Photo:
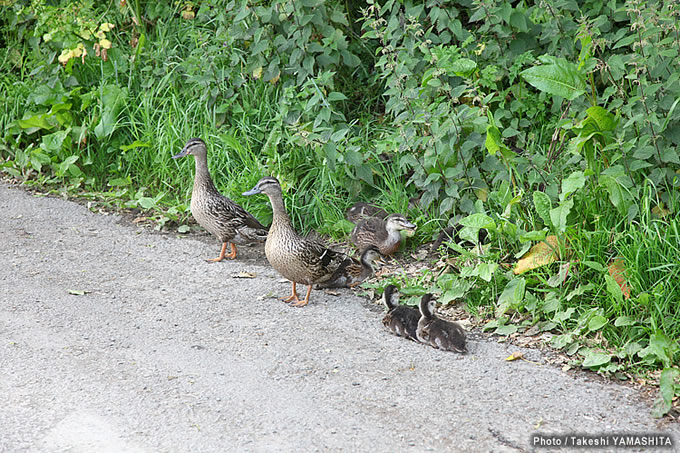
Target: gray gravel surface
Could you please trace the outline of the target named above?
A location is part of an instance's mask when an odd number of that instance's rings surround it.
[[[33,196],[18,188],[0,183],[0,452],[261,452],[340,451],[400,452],[405,451],[497,452],[536,451],[530,444],[531,433],[605,433],[638,432],[670,433],[678,440],[678,424],[657,425],[641,395],[632,389],[581,376],[574,377],[546,363],[542,354],[479,338],[470,340],[468,357],[442,352],[389,335],[381,325],[382,309],[344,289],[339,297],[315,290],[309,306],[296,310],[274,298],[289,295],[290,287],[264,262],[261,248],[241,248],[237,261],[206,263],[220,248],[211,237],[184,237],[151,233],[114,215],[95,214],[78,204],[55,198]],[[503,360],[518,349],[536,363]],[[242,271],[257,274],[254,279],[232,277]]]

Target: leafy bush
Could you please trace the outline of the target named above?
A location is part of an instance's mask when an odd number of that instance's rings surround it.
[[[205,138],[210,148],[210,165],[218,186],[265,220],[269,208],[238,196],[265,173],[280,177],[295,224],[340,237],[347,231],[342,212],[357,199],[378,201],[391,211],[407,211],[421,226],[416,241],[429,241],[446,225],[459,230],[446,259],[452,263],[444,274],[428,273],[413,285],[415,295],[433,285],[445,303],[465,298],[470,309],[488,318],[487,329],[504,336],[533,329],[555,333],[551,342],[587,368],[617,374],[629,369],[665,368],[662,411],[669,409],[669,394],[675,394],[678,327],[673,300],[677,300],[677,228],[680,121],[680,4],[672,1],[511,2],[507,0],[340,2],[336,0],[211,1],[179,2],[4,1],[0,18],[0,84],[7,95],[0,111],[0,153],[3,171],[28,182],[80,191],[153,212],[160,225],[185,219],[191,182],[189,161],[173,162],[168,157],[193,135]],[[522,273],[513,263],[524,258]]]

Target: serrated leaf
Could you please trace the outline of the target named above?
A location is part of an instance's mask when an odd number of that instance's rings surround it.
[[[545,238],[545,241],[535,244],[516,264],[513,270],[514,274],[518,275],[528,271],[557,261],[559,257],[559,241],[557,236],[552,235]]]
[[[541,91],[554,95],[560,96],[569,100],[573,100],[582,95],[586,92],[586,85],[583,76],[572,64],[564,62],[567,64],[546,64],[529,68],[521,72],[521,76],[530,84]]]

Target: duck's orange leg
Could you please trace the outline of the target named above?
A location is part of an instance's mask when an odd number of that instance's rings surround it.
[[[225,254],[226,252],[227,242],[223,242],[221,252],[218,258],[210,259],[206,260],[209,262],[217,262],[221,261],[226,258],[230,259],[234,259],[236,256],[236,248],[234,244],[233,243],[229,243],[231,246],[231,253],[227,255]]]
[[[226,255],[225,257],[229,259],[235,259],[237,255],[237,250],[235,244],[231,243],[230,242],[231,250],[230,254]]]
[[[294,282],[292,282],[292,294],[290,297],[280,299],[284,302],[290,302],[292,301],[299,302],[298,296],[296,290],[296,283]]]
[[[306,294],[305,299],[302,301],[297,300],[295,303],[291,304],[291,306],[298,307],[302,307],[308,304],[312,289],[312,285],[309,285]]]

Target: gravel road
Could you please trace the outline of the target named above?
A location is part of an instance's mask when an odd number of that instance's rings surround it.
[[[658,425],[642,396],[633,389],[567,373],[545,362],[543,354],[476,337],[469,342],[469,356],[442,352],[389,335],[381,325],[382,309],[344,289],[339,297],[314,290],[309,307],[294,309],[274,298],[289,295],[290,287],[264,262],[262,248],[241,248],[237,261],[207,263],[203,259],[216,256],[220,246],[212,237],[154,234],[113,215],[94,214],[81,205],[55,198],[37,197],[0,182],[0,452],[258,452],[346,451],[351,452],[515,452],[552,450],[531,446],[532,432],[604,434],[640,432],[665,433],[680,441],[678,424]],[[534,362],[503,360],[518,349]],[[241,272],[255,273],[257,278],[233,278]]]

